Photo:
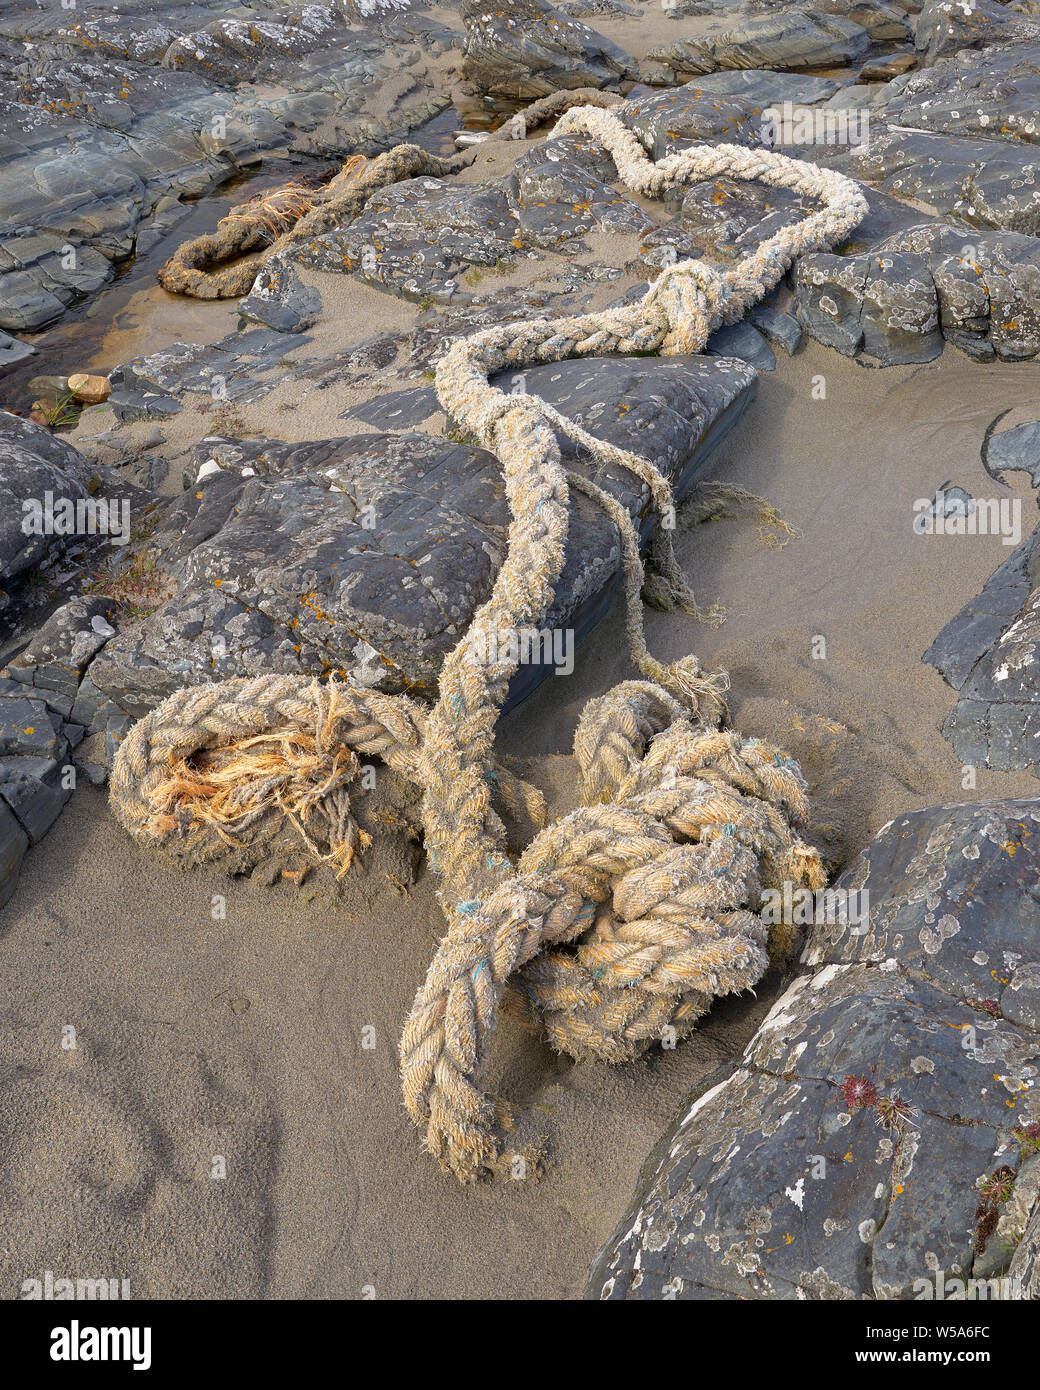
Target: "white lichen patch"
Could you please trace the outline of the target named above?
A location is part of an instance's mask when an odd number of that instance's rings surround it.
[[[957,918],[948,914],[940,918],[933,929],[923,925],[918,938],[927,955],[934,955],[939,952],[944,942],[960,932],[960,924]]]

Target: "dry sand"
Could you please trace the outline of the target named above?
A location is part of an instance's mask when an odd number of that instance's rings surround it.
[[[625,1208],[644,1159],[691,1087],[743,1047],[779,985],[771,978],[752,996],[721,1002],[687,1043],[618,1069],[570,1063],[510,1021],[503,1024],[484,1075],[489,1088],[536,1109],[553,1144],[553,1163],[542,1183],[461,1187],[424,1156],[399,1099],[396,1036],[443,929],[428,873],[405,896],[393,891],[379,853],[339,901],[178,869],[132,843],[109,816],[103,791],[81,787],[50,836],[28,856],[17,892],[0,917],[0,1231],[0,1296],[16,1297],[27,1278],[126,1277],[136,1296],[249,1297],[579,1297],[593,1256]],[[715,455],[712,476],[769,495],[800,534],[783,550],[762,547],[751,520],[717,520],[680,535],[682,560],[702,598],[720,598],[729,620],[715,631],[681,615],[646,615],[651,650],[670,659],[691,651],[731,672],[733,723],[781,743],[800,760],[813,788],[816,840],[839,868],[894,814],[933,803],[1037,792],[1034,778],[981,773],[973,791],[936,727],[955,697],[919,656],[1010,551],[996,538],[918,538],[911,529],[912,505],[949,479],[982,496],[998,491],[978,460],[984,429],[998,412],[1038,396],[1040,366],[975,365],[952,350],[927,367],[868,370],[812,344],[760,380],[757,400]],[[616,610],[583,649],[572,677],[552,679],[501,724],[501,742],[564,809],[574,779],[565,755],[583,702],[631,672]],[[342,277],[321,276],[325,307],[311,352],[331,352],[389,323],[407,330],[418,310]],[[244,409],[250,430],[292,439],[346,434],[351,387],[305,392],[297,382]],[[165,429],[172,458],[206,430],[188,409]],[[213,340],[228,329],[224,306],[197,306],[195,339]],[[1034,517],[1031,495],[1020,487],[1026,534]],[[104,426],[87,412],[77,440]],[[815,636],[826,637],[826,659],[812,657]],[[379,389],[407,383],[388,372]]]

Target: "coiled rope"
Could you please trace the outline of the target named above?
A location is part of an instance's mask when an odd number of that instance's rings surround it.
[[[166,291],[201,299],[237,298],[249,293],[261,265],[276,255],[357,219],[375,192],[396,182],[424,175],[442,176],[457,173],[470,160],[468,154],[442,158],[412,145],[400,145],[371,160],[353,156],[327,185],[315,189],[293,182],[234,207],[220,220],[215,233],[203,235],[183,243],[157,273],[157,279]],[[238,259],[261,252],[260,258]]]
[[[610,111],[585,107],[568,110],[554,132],[590,136],[610,152],[626,186],[657,197],[671,184],[729,175],[819,198],[822,210],[772,236],[742,263],[723,272],[693,260],[665,269],[639,303],[605,311],[491,328],[455,343],[439,361],[435,380],[443,409],[500,460],[511,514],[507,553],[490,595],[443,666],[435,706],[340,683],[274,675],[178,691],[132,728],[117,754],[110,787],[114,812],[131,833],[194,862],[219,859],[238,871],[289,851],[344,871],[364,841],[350,793],[360,756],[376,756],[423,790],[422,827],[448,927],[402,1031],[400,1058],[405,1105],[441,1164],[465,1182],[497,1169],[516,1116],[510,1106],[480,1090],[477,1073],[503,1003],[540,1016],[554,1046],[576,1057],[618,1062],[666,1036],[680,1038],[718,995],[752,987],[768,966],[767,930],[758,911],[763,887],[824,885],[820,856],[796,834],[807,815],[804,781],[796,764],[777,749],[724,729],[726,676],[704,674],[693,656],[666,666],[654,660],[643,642],[640,591],[644,572],[629,511],[590,481],[564,471],[555,429],[579,441],[597,461],[621,463],[642,479],[658,509],[671,505],[671,486],[653,463],[592,436],[536,397],[499,391],[487,379],[502,368],[600,353],[697,353],[718,323],[734,321],[777,283],[795,255],[837,243],[864,217],[867,202],[851,180],[773,152],[732,146],[695,147],[652,163],[634,134]],[[539,626],[553,599],[568,530],[569,487],[579,487],[608,509],[621,539],[629,640],[642,680],[625,681],[585,706],[575,734],[583,807],[539,831],[514,865],[506,852],[501,809],[521,805],[544,822],[540,796],[499,768],[492,757],[496,720],[520,658],[517,633]],[[692,595],[666,546],[665,579],[675,602],[688,606]],[[507,1154],[538,1160],[539,1144]]]

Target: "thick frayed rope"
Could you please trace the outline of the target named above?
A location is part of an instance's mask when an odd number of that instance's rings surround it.
[[[644,577],[635,524],[620,502],[563,467],[556,429],[579,441],[597,461],[621,464],[645,482],[656,508],[671,507],[671,486],[653,463],[594,437],[533,396],[502,393],[487,378],[506,367],[601,353],[696,353],[719,323],[735,321],[779,280],[795,255],[839,242],[863,218],[867,203],[851,180],[774,153],[731,146],[697,147],[652,163],[634,134],[608,110],[568,109],[555,131],[588,134],[612,154],[623,182],[638,193],[659,197],[671,183],[729,175],[791,189],[822,201],[821,211],[767,239],[747,260],[723,272],[690,260],[666,269],[637,304],[567,318],[537,320],[486,330],[454,344],[437,365],[437,390],[446,412],[500,460],[512,519],[507,552],[491,594],[443,665],[435,707],[354,687],[277,675],[178,692],[133,728],[116,755],[111,794],[114,812],[134,835],[197,861],[217,857],[240,869],[282,850],[286,833],[306,855],[342,870],[362,844],[347,792],[357,754],[379,757],[423,790],[422,829],[449,925],[402,1032],[401,1075],[406,1106],[442,1165],[466,1182],[496,1169],[515,1116],[509,1104],[481,1092],[476,1077],[502,1005],[540,1017],[554,1045],[576,1057],[622,1061],[659,1039],[682,1036],[717,996],[751,987],[767,967],[767,932],[759,911],[763,889],[825,882],[820,857],[796,833],[807,813],[803,778],[793,760],[769,746],[724,730],[726,678],[702,672],[694,656],[666,666],[652,658],[643,638],[640,594]],[[494,725],[520,658],[517,632],[539,626],[550,607],[564,560],[571,486],[584,490],[606,509],[620,533],[628,639],[643,680],[624,682],[586,706],[574,735],[584,807],[538,832],[514,866],[506,852],[502,811],[520,808],[544,825],[541,798],[493,761]],[[665,552],[661,597],[689,605],[691,598],[674,555]]]
[[[262,263],[294,246],[345,225],[359,217],[373,193],[396,182],[417,176],[454,174],[464,167],[472,156],[468,154],[442,158],[412,145],[401,145],[373,159],[353,155],[326,186],[311,189],[295,182],[232,208],[218,224],[216,232],[183,243],[156,275],[165,290],[201,299],[237,298],[249,293]],[[259,252],[260,259],[238,259]]]

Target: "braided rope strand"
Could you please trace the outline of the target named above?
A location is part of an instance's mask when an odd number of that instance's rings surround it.
[[[659,512],[672,505],[671,485],[654,463],[590,435],[534,396],[506,394],[488,382],[501,369],[600,353],[698,352],[719,323],[735,321],[779,280],[796,254],[840,241],[864,216],[867,202],[852,181],[775,153],[733,146],[697,147],[651,162],[635,134],[611,111],[588,105],[566,109],[552,137],[585,133],[611,154],[627,187],[657,198],[673,183],[728,175],[792,189],[822,202],[820,211],[772,236],[744,261],[723,272],[692,260],[665,269],[638,303],[596,312],[490,328],[452,344],[437,364],[436,385],[442,407],[499,459],[511,515],[507,552],[490,594],[441,668],[438,702],[428,710],[407,699],[340,684],[277,675],[179,691],[134,727],[117,754],[111,793],[115,813],[132,834],[193,858],[261,858],[286,822],[310,855],[342,870],[363,845],[347,792],[360,753],[381,758],[421,789],[425,843],[448,926],[402,1030],[400,1057],[404,1100],[432,1155],[464,1182],[496,1170],[513,1117],[507,1104],[481,1092],[476,1079],[502,1006],[539,1015],[552,1044],[576,1057],[621,1062],[666,1035],[684,1035],[717,996],[753,986],[768,966],[768,933],[759,912],[762,891],[789,881],[815,889],[826,881],[818,854],[797,835],[808,811],[801,772],[780,750],[724,729],[726,676],[702,671],[693,655],[666,666],[650,656],[642,631],[640,542],[629,511],[595,484],[563,468],[557,430],[580,442],[596,462],[622,465],[645,483]],[[584,806],[539,831],[513,865],[495,797],[545,820],[538,794],[504,774],[493,758],[496,720],[520,660],[517,633],[544,620],[563,566],[572,487],[592,496],[614,522],[621,546],[627,638],[642,679],[623,682],[585,707],[574,737]],[[693,603],[673,554],[667,552],[664,583],[678,602]]]

